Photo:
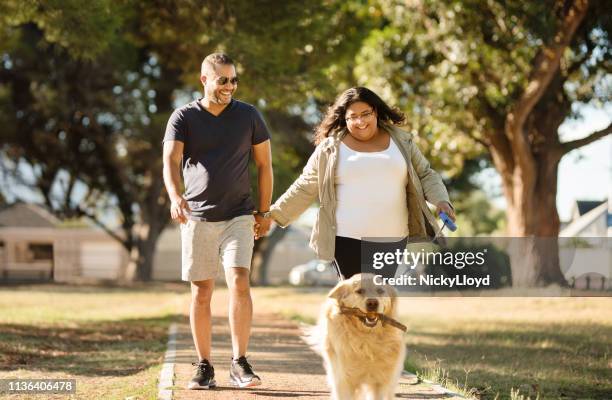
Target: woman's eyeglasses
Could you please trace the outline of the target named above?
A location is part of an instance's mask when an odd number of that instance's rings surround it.
[[[370,110],[362,113],[358,115],[353,115],[345,118],[346,122],[349,123],[354,123],[361,119],[361,120],[365,120],[370,118],[375,113],[373,109]]]
[[[224,77],[226,76],[220,76],[222,77],[218,77],[216,80],[217,85],[222,86],[228,83],[228,81],[233,85],[234,85],[238,84],[239,80],[240,79],[236,76],[232,78]]]

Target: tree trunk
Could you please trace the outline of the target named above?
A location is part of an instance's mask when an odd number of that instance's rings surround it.
[[[150,281],[153,277],[153,264],[155,252],[158,240],[164,230],[168,225],[170,221],[168,207],[168,199],[166,195],[163,191],[163,185],[161,179],[155,180],[148,190],[149,195],[146,202],[142,204],[143,208],[141,214],[144,223],[140,226],[140,231],[137,237],[138,258],[136,278],[141,281]]]
[[[153,264],[156,247],[163,228],[160,229],[156,224],[141,224],[134,227],[134,234],[135,238],[133,247],[129,253],[129,259],[125,268],[121,272],[119,278],[122,283],[131,283],[136,280],[141,281],[150,281],[153,276]]]
[[[170,221],[167,205],[168,201],[167,196],[162,191],[163,184],[161,179],[151,179],[151,183],[145,190],[147,194],[145,198],[139,204],[141,208],[140,215],[142,222],[134,226],[129,234],[131,239],[132,246],[131,246],[129,262],[120,279],[127,283],[135,280],[144,281],[150,281],[153,276],[153,262],[158,239]],[[152,168],[151,175],[156,176],[161,167],[157,168]]]
[[[509,187],[503,187],[507,202],[508,236],[513,238],[510,253],[512,276],[512,283],[514,287],[543,287],[551,284],[568,285],[560,269],[558,238],[560,223],[556,205],[558,163],[560,157],[552,152],[544,152],[538,154],[535,160],[535,169],[512,170],[513,177],[505,176],[502,181],[513,185]],[[517,181],[535,181],[534,187],[518,184]],[[523,179],[525,174],[531,174],[527,179]]]
[[[267,277],[267,270],[268,264],[275,247],[284,237],[288,231],[288,229],[282,228],[280,226],[276,226],[269,235],[256,242],[252,264],[251,283],[257,285],[264,286],[268,284]]]
[[[588,0],[576,0],[566,2],[555,34],[550,42],[541,47],[534,58],[528,80],[522,92],[505,114],[503,129],[496,129],[490,137],[491,154],[496,168],[502,175],[504,190],[508,205],[508,235],[513,238],[514,249],[510,253],[513,285],[523,287],[544,286],[554,283],[566,285],[559,263],[558,246],[559,220],[556,208],[557,174],[558,164],[563,153],[563,147],[559,142],[558,127],[566,113],[560,113],[559,104],[569,107],[569,100],[561,96],[563,85],[559,69],[563,55],[571,43],[575,33],[588,11]]]
[[[153,276],[153,264],[156,247],[159,236],[159,233],[153,235],[149,235],[146,240],[139,241],[137,246],[139,249],[139,255],[137,267],[137,272],[136,276],[137,280],[147,282],[152,280]]]

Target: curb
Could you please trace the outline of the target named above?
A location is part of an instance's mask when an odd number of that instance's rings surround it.
[[[176,343],[178,327],[177,323],[173,323],[169,326],[168,333],[168,338],[167,349],[164,358],[164,362],[160,374],[157,400],[172,400],[173,393],[172,388],[174,381],[174,368],[176,356]]]
[[[426,383],[435,391],[440,394],[450,395],[450,396],[462,398],[467,399],[466,397],[458,393],[452,391],[444,387],[437,383],[431,381],[418,378],[418,376],[408,371],[404,370],[402,373],[403,376],[407,376],[418,380],[421,382]]]

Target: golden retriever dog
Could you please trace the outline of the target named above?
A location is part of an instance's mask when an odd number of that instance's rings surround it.
[[[323,358],[333,400],[350,400],[362,398],[381,399],[393,399],[399,378],[403,368],[405,349],[402,330],[389,323],[389,318],[396,319],[397,315],[396,307],[397,293],[393,287],[385,285],[375,285],[373,274],[359,274],[337,284],[329,293],[316,326],[316,345]]]

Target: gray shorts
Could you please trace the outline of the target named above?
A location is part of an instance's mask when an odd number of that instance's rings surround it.
[[[245,214],[226,221],[213,222],[189,220],[184,224],[180,224],[182,251],[182,281],[196,281],[214,279],[220,267],[227,268],[237,267],[250,268],[254,242],[254,216]]]

